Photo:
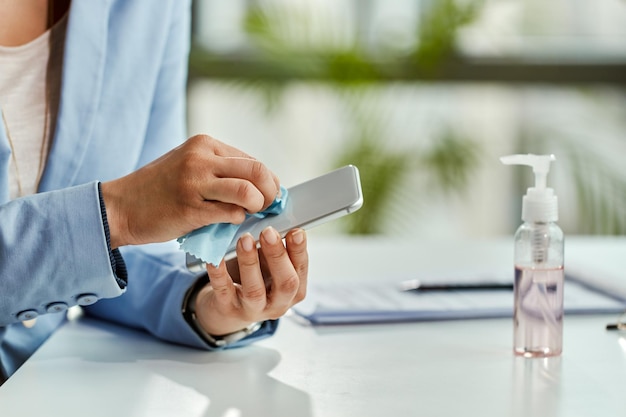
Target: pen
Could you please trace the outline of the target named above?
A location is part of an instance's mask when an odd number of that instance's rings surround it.
[[[611,323],[606,325],[606,330],[622,330],[620,331],[626,330],[626,312],[623,312],[615,323]]]
[[[513,291],[513,283],[482,281],[484,282],[464,282],[423,283],[418,280],[410,280],[401,283],[401,290],[404,291],[429,292],[452,291]]]

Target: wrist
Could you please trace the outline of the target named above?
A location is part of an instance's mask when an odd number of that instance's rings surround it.
[[[220,326],[215,327],[206,325],[206,318],[201,313],[202,309],[197,309],[199,295],[207,292],[208,276],[204,275],[198,279],[196,283],[187,293],[183,302],[182,313],[185,320],[196,333],[208,344],[213,347],[219,348],[226,347],[235,343],[254,333],[262,327],[263,322],[253,322],[253,323],[237,321],[233,322],[229,320],[213,320],[220,322]]]
[[[221,313],[215,304],[214,291],[209,283],[199,289],[190,299],[190,304],[195,312],[197,324],[207,333],[214,336],[223,336],[240,330],[250,325],[251,321],[242,320],[235,314],[226,315]]]

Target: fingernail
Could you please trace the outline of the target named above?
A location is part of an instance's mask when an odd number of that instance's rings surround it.
[[[244,250],[244,251],[249,252],[253,250],[254,244],[254,240],[250,234],[244,234],[241,238],[241,245]]]
[[[292,235],[292,240],[295,244],[299,245],[303,243],[304,241],[304,232],[301,230],[296,230]]]
[[[270,226],[263,230],[262,234],[266,242],[270,244],[275,244],[278,240],[278,235],[276,231]]]

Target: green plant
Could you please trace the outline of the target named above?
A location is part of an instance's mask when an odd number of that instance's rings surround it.
[[[458,135],[450,129],[446,129],[437,139],[433,145],[429,148],[420,153],[419,164],[422,169],[433,173],[433,181],[434,189],[446,193],[452,193],[461,192],[466,189],[470,175],[480,164],[480,159],[481,147],[475,141],[468,137]]]
[[[431,196],[439,194],[447,195],[462,192],[466,189],[468,178],[479,165],[480,146],[470,139],[456,135],[450,130],[446,130],[434,140],[430,147],[423,149],[417,147],[396,149],[391,148],[381,138],[385,137],[384,130],[375,117],[367,119],[362,117],[352,138],[337,157],[334,165],[338,167],[348,164],[355,164],[360,170],[365,204],[361,210],[341,220],[342,229],[349,234],[384,234],[385,219],[391,206],[397,204],[403,190],[414,176],[431,179],[422,183],[424,190],[414,189],[418,194],[422,191]],[[411,220],[406,218],[396,219],[401,224]],[[419,212],[418,207],[413,207],[412,212]]]
[[[403,150],[394,151],[387,149],[385,142],[381,140],[382,134],[380,127],[370,121],[358,124],[352,138],[346,145],[336,159],[335,168],[351,163],[359,168],[364,198],[364,207],[352,215],[344,218],[341,223],[345,232],[352,234],[373,234],[382,233],[382,219],[385,215],[390,201],[398,190],[403,185],[410,173],[416,153]]]
[[[354,130],[351,137],[336,159],[335,166],[354,164],[360,168],[365,204],[359,212],[343,220],[344,231],[356,234],[382,233],[382,221],[399,190],[411,176],[428,171],[432,189],[450,193],[462,190],[466,184],[466,178],[477,165],[477,148],[474,142],[457,136],[447,129],[428,149],[390,149],[384,140],[384,120],[379,116],[365,115],[360,112],[359,90],[365,90],[373,83],[384,82],[386,67],[378,65],[358,42],[350,43],[337,41],[332,35],[315,40],[312,17],[293,7],[278,7],[270,2],[258,2],[248,9],[244,25],[258,53],[262,53],[268,63],[277,68],[273,73],[290,72],[294,77],[302,76],[318,78],[340,91],[347,91],[345,103],[351,108]],[[458,3],[454,0],[438,0],[432,4],[419,26],[417,43],[414,52],[409,54],[415,65],[422,70],[433,71],[447,59],[455,54],[455,38],[457,29],[473,20],[478,15],[479,3],[475,1]],[[393,55],[379,50],[379,54],[394,60]],[[328,27],[328,33],[338,32]],[[396,60],[403,60],[404,56],[396,56]]]
[[[378,51],[377,56],[385,56],[385,62],[381,64],[360,45],[358,38],[350,42],[342,38],[340,29],[328,24],[322,36],[316,35],[315,22],[308,9],[299,8],[290,3],[280,4],[269,1],[257,1],[250,4],[243,25],[253,48],[240,63],[245,66],[245,59],[254,59],[262,64],[264,73],[233,78],[238,88],[252,88],[263,93],[267,99],[267,110],[275,109],[284,85],[291,80],[303,79],[320,81],[335,88],[344,101],[352,118],[350,124],[355,127],[345,146],[336,158],[334,165],[356,164],[360,169],[365,201],[364,207],[360,211],[344,219],[344,230],[349,233],[366,234],[382,232],[382,220],[398,192],[412,175],[420,175],[433,179],[428,186],[448,194],[463,189],[466,177],[476,165],[476,151],[473,143],[446,130],[428,149],[391,149],[383,139],[385,119],[380,115],[364,114],[360,108],[362,103],[360,91],[364,92],[373,84],[385,82],[385,73],[398,70],[391,64],[395,59],[402,67],[407,56],[395,56],[389,51]],[[431,3],[429,10],[420,22],[415,50],[408,55],[413,66],[431,71],[455,53],[454,47],[456,30],[474,18],[478,10],[477,2],[471,1],[461,4],[454,0],[438,0]],[[195,47],[192,52],[190,67],[194,73],[209,75],[205,71],[219,64],[220,58]]]
[[[458,29],[474,21],[482,8],[482,1],[459,2],[455,0],[436,0],[430,4],[429,8],[423,16],[417,29],[417,46],[411,54],[413,60],[417,66],[428,72],[436,72],[437,68],[447,60],[455,56],[456,52],[455,47],[456,37]]]

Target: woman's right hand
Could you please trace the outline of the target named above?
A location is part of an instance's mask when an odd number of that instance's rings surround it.
[[[102,195],[105,203],[110,232],[112,248],[128,245],[167,241],[209,224],[224,222],[238,224],[244,221],[246,213],[255,213],[268,207],[279,193],[280,185],[278,178],[262,163],[241,151],[206,135],[198,135],[190,138],[184,143],[151,163],[124,177],[111,181],[102,183]]]

